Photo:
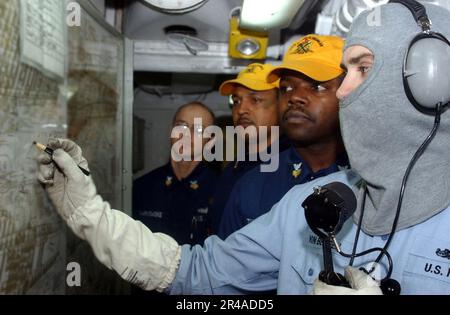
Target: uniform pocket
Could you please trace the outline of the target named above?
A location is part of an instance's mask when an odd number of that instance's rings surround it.
[[[404,289],[401,294],[450,294],[450,240],[448,236],[446,239],[438,238],[431,238],[422,236],[418,236],[408,255],[403,275]]]
[[[311,252],[302,255],[304,259],[299,259],[295,261],[292,265],[292,267],[299,276],[301,280],[307,289],[311,289],[314,282],[318,277],[321,271],[323,263],[322,262],[322,256],[321,251],[311,250]],[[312,290],[307,290],[308,293]]]
[[[307,291],[310,292],[315,281],[324,267],[323,259],[322,242],[316,235],[310,234],[306,241],[305,252],[299,255],[300,258],[295,261],[291,266],[300,277],[303,283],[308,289]],[[349,259],[342,256],[333,248],[332,252],[334,271],[343,274],[345,267],[349,264]],[[347,241],[339,241],[339,244],[344,251],[345,252],[349,252],[352,247],[352,243]]]

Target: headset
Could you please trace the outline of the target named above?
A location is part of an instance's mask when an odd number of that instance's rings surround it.
[[[363,182],[364,195],[360,206],[361,210],[353,247],[351,255],[342,252],[334,236],[340,231],[344,222],[352,215],[356,208],[355,197],[351,196],[351,191],[341,183],[334,183],[318,188],[303,202],[302,206],[305,210],[306,221],[310,227],[323,241],[324,262],[325,270],[318,276],[323,282],[333,285],[350,286],[344,276],[334,272],[332,263],[331,252],[332,243],[339,254],[350,259],[349,265],[353,266],[354,259],[375,252],[380,252],[374,264],[379,264],[384,255],[388,261],[388,269],[386,277],[381,280],[380,287],[385,295],[398,295],[402,291],[399,282],[391,278],[393,267],[393,261],[388,251],[389,246],[396,232],[405,190],[410,173],[417,161],[434,138],[440,125],[441,114],[450,106],[450,42],[442,34],[431,31],[431,22],[427,15],[426,8],[416,0],[391,0],[390,3],[397,3],[403,5],[410,10],[422,31],[413,38],[409,45],[404,58],[403,71],[403,82],[406,95],[414,107],[421,112],[435,117],[434,126],[430,133],[411,159],[403,178],[397,205],[396,213],[390,234],[383,248],[372,248],[356,254],[357,246],[361,230],[367,192],[367,185]],[[361,269],[370,275],[374,270],[373,266],[371,270]]]
[[[442,112],[450,105],[450,43],[446,37],[439,33],[431,31],[432,23],[427,14],[426,9],[422,4],[414,0],[391,0],[390,3],[396,3],[401,4],[407,8],[412,14],[422,31],[414,37],[410,43],[404,58],[403,71],[403,81],[405,92],[410,102],[422,113],[430,115],[435,115],[438,110]]]

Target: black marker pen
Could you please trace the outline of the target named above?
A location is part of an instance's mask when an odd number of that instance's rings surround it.
[[[51,156],[53,155],[54,150],[40,143],[34,142],[33,141],[33,145],[34,145],[39,149],[45,152]],[[90,172],[80,166],[78,166],[83,173],[87,176],[90,176]]]

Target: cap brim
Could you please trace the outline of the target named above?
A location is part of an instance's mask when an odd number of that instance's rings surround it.
[[[276,67],[268,74],[267,80],[270,84],[270,82],[274,82],[279,79],[281,74],[283,70],[290,70],[298,72],[303,74],[317,81],[322,82],[329,81],[338,77],[345,72],[343,69],[334,65],[327,65],[321,62],[314,60],[304,60],[300,63],[285,63],[280,66]]]
[[[277,86],[275,83],[277,80],[272,81],[271,83],[259,82],[258,81],[241,78],[241,79],[230,80],[225,82],[220,86],[219,90],[222,96],[232,95],[235,88],[237,84],[245,87],[251,90],[258,91],[262,91],[271,90],[277,88]]]

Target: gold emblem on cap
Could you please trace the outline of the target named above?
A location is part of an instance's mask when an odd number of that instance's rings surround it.
[[[302,173],[301,166],[302,168],[302,163],[297,163],[299,164],[293,164],[294,170],[292,171],[292,175],[294,178],[298,178],[301,174]]]
[[[309,53],[314,51],[311,50],[312,42],[308,40],[305,41],[297,44],[297,45],[295,49],[295,53],[300,54],[304,54]]]
[[[250,65],[246,68],[244,72],[247,73],[255,73],[257,69],[262,70],[264,70],[263,66],[258,64],[253,64],[251,65]]]
[[[313,53],[312,47],[314,43],[312,42],[316,42],[321,48],[323,45],[323,43],[317,37],[311,36],[307,36],[309,37],[306,37],[299,43],[294,47],[294,53],[299,54]]]

